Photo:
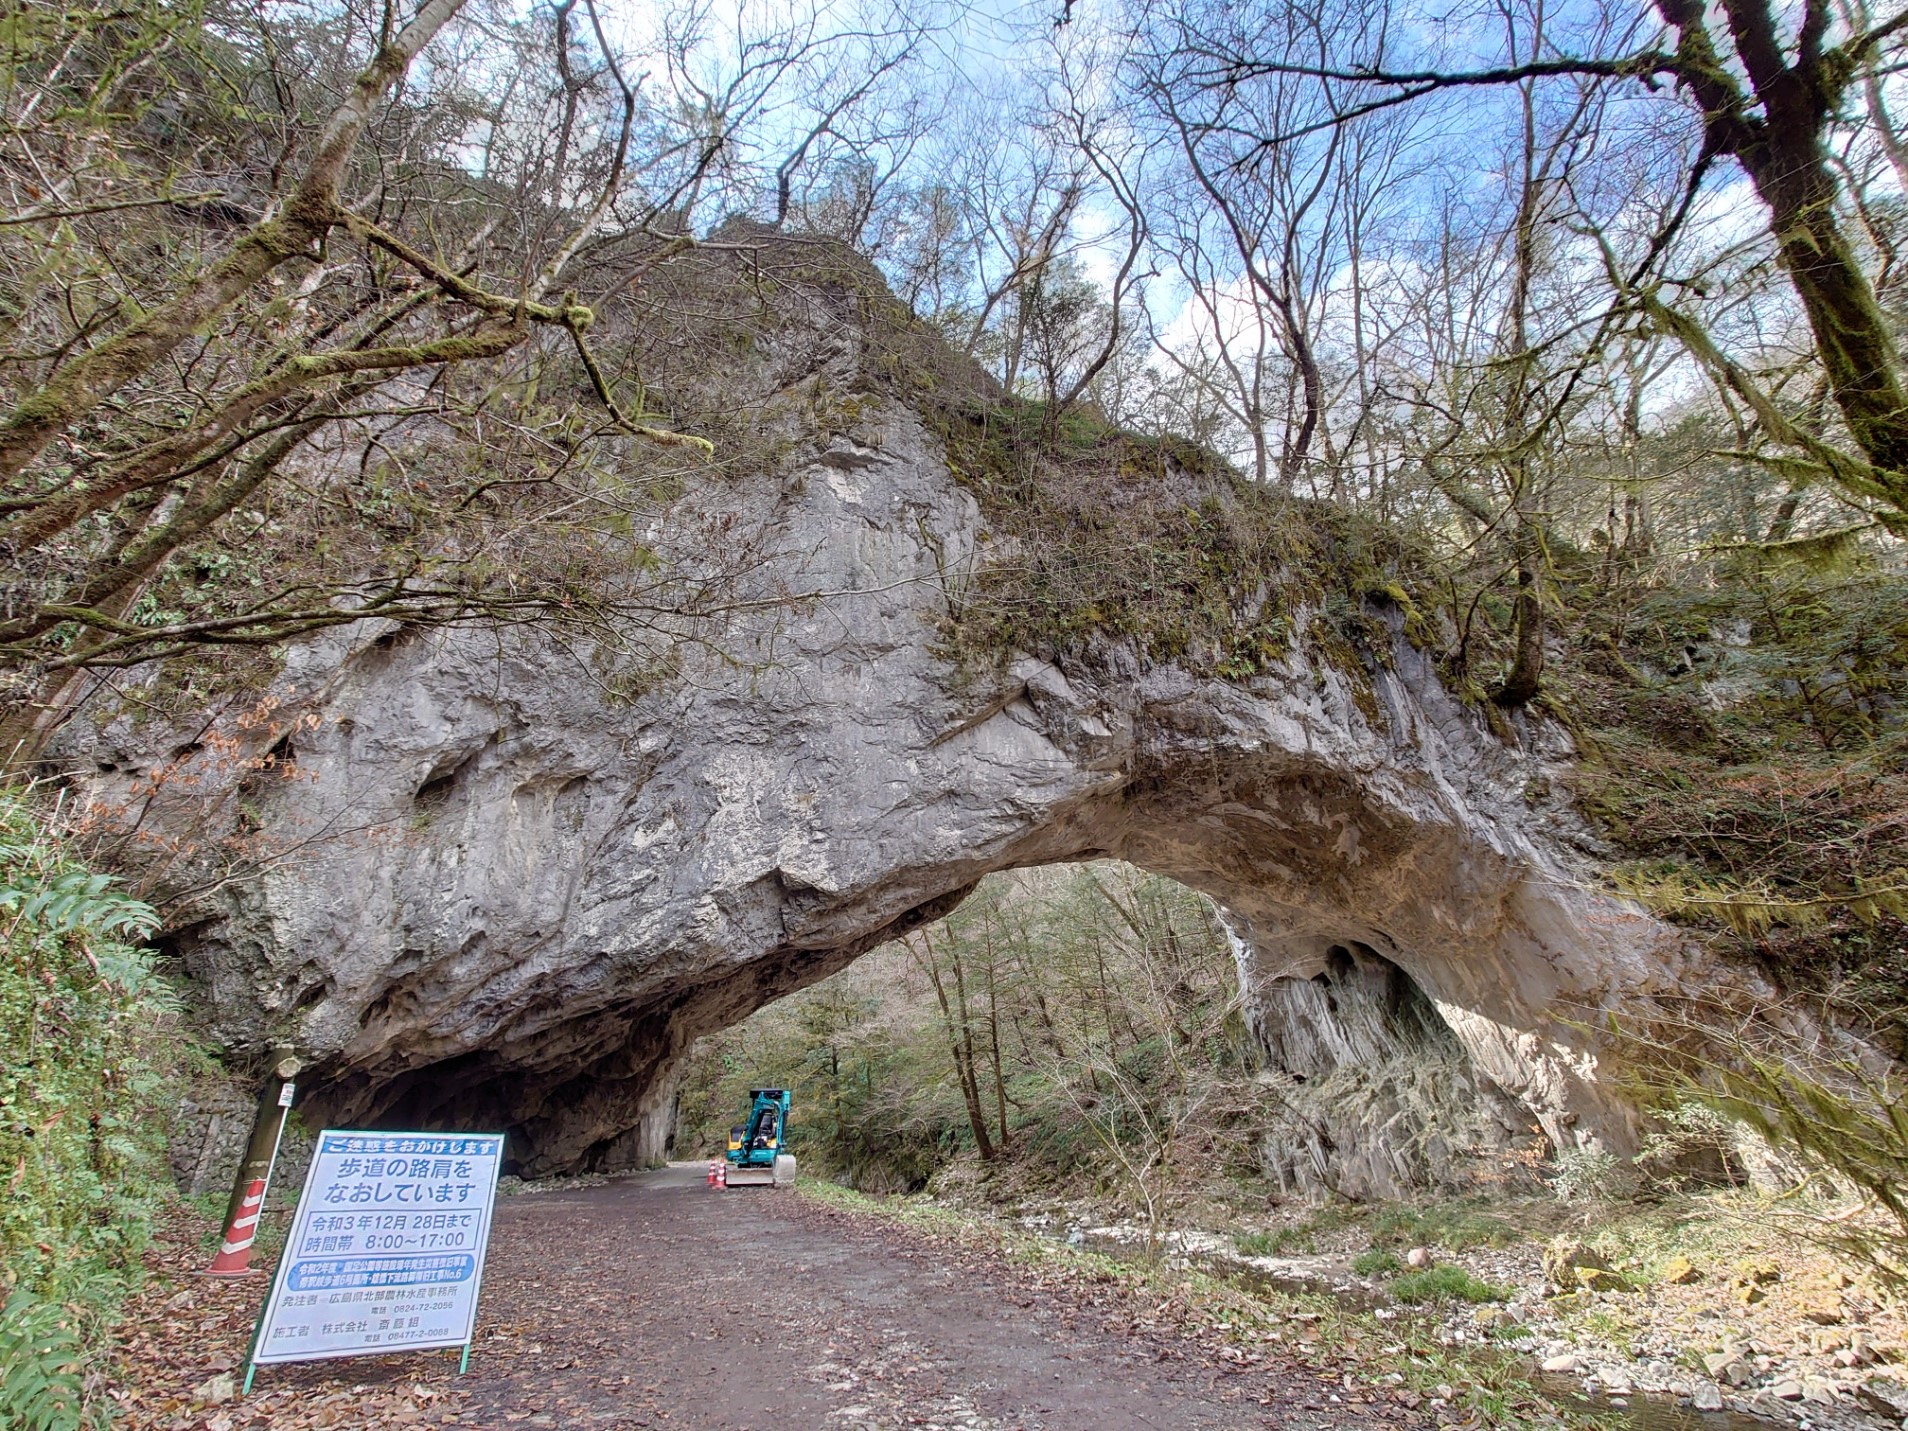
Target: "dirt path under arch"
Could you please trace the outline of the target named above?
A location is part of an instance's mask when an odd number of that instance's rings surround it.
[[[943,1237],[773,1189],[710,1190],[701,1165],[679,1165],[602,1185],[503,1198],[498,1205],[470,1371],[459,1379],[445,1353],[264,1368],[252,1397],[208,1404],[191,1389],[237,1367],[264,1284],[179,1280],[154,1290],[148,1334],[133,1342],[120,1424],[157,1431],[400,1427],[709,1428],[715,1431],[941,1428],[945,1431],[1236,1431],[1318,1431],[1425,1423],[1415,1413],[1346,1387],[1295,1352],[1246,1353],[1136,1303],[1130,1291],[1032,1267],[973,1241]]]
[[[1333,1408],[1313,1375],[1278,1366],[1237,1366],[1178,1333],[1134,1334],[1117,1307],[1093,1305],[1093,1288],[1040,1277],[993,1254],[926,1243],[910,1230],[766,1189],[710,1190],[699,1167],[679,1166],[605,1187],[512,1198],[500,1211],[486,1295],[490,1324],[467,1382],[466,1423],[702,1427],[757,1431],[787,1427],[1114,1428],[1243,1428],[1375,1425],[1374,1406]]]

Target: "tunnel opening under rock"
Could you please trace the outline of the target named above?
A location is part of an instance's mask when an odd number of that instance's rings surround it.
[[[810,1165],[866,1191],[910,1191],[1004,1173],[1003,1186],[1093,1187],[1123,1201],[1166,1163],[1187,1183],[1280,1201],[1381,1200],[1430,1193],[1536,1190],[1549,1145],[1533,1117],[1476,1068],[1457,1033],[1407,971],[1358,939],[1287,940],[1264,953],[1241,935],[1242,919],[1184,884],[1111,859],[995,873],[946,918],[693,1046],[674,1106],[684,1147],[714,1152],[754,1085],[793,1087]]]

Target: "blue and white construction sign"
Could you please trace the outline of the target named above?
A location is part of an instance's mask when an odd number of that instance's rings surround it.
[[[321,1133],[254,1343],[252,1365],[470,1345],[504,1142],[503,1135],[326,1131]]]

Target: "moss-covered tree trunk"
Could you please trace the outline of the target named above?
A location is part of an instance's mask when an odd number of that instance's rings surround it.
[[[1823,0],[1809,0],[1793,41],[1784,43],[1768,0],[1723,0],[1720,7],[1740,69],[1722,54],[1701,0],[1656,0],[1658,11],[1677,33],[1676,74],[1702,107],[1706,147],[1737,159],[1767,209],[1780,261],[1800,301],[1832,394],[1853,441],[1872,468],[1855,481],[1857,493],[1875,503],[1878,517],[1899,533],[1908,531],[1908,396],[1899,344],[1842,224],[1839,187],[1825,142],[1830,122],[1848,85],[1880,42],[1879,34],[1855,35],[1839,46],[1824,47],[1831,12]],[[1831,473],[1846,485],[1848,473]]]

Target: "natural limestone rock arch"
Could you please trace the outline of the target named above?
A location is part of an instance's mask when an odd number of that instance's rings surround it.
[[[288,1040],[313,1057],[307,1119],[505,1128],[525,1173],[636,1163],[662,1149],[678,1062],[695,1038],[842,967],[872,946],[946,912],[988,871],[1114,855],[1209,893],[1231,913],[1254,1017],[1269,1048],[1349,956],[1395,964],[1435,1006],[1483,1079],[1521,1103],[1555,1143],[1629,1144],[1633,1131],[1585,1025],[1689,978],[1694,954],[1668,929],[1596,888],[1584,830],[1559,793],[1568,740],[1554,727],[1521,723],[1507,741],[1447,690],[1391,605],[1370,608],[1385,651],[1353,670],[1300,643],[1247,678],[1222,679],[1110,637],[977,670],[944,650],[951,603],[988,563],[1011,559],[934,428],[908,403],[865,382],[868,346],[839,295],[823,286],[816,320],[785,329],[754,379],[754,402],[790,390],[789,367],[857,398],[851,423],[808,434],[772,467],[691,490],[656,544],[693,564],[712,512],[759,544],[756,590],[801,598],[737,611],[644,694],[613,694],[586,654],[533,633],[348,627],[293,650],[271,687],[278,711],[307,717],[275,754],[287,777],[241,791],[230,753],[266,737],[230,720],[217,763],[152,723],[104,716],[69,733],[62,754],[77,781],[110,808],[166,760],[197,782],[152,822],[263,823],[283,847],[257,872],[200,898],[172,936],[221,1036],[241,1050]]]

